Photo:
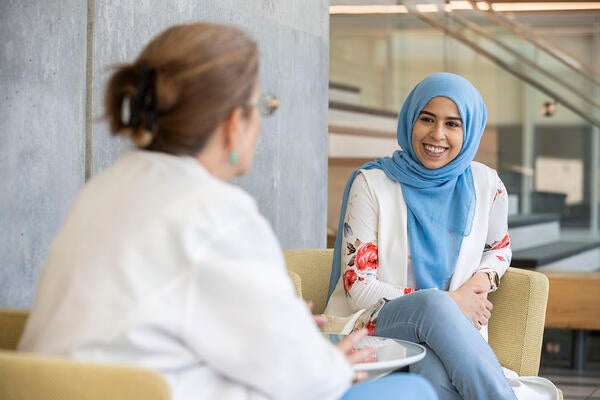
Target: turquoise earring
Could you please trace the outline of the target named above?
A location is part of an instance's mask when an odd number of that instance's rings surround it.
[[[238,157],[236,152],[235,151],[231,151],[229,155],[229,163],[232,165],[236,165],[238,160]]]

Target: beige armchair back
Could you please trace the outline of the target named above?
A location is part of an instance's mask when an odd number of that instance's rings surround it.
[[[171,398],[170,390],[165,380],[158,372],[143,368],[121,365],[80,362],[65,358],[49,357],[14,351],[21,335],[28,315],[28,310],[0,309],[0,400],[37,400],[41,399],[56,400],[167,400]]]

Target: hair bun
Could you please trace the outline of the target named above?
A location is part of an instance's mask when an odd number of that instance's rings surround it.
[[[154,133],[148,130],[142,126],[137,127],[127,127],[121,130],[120,134],[124,136],[129,136],[136,146],[140,148],[144,148],[150,144],[154,138]]]
[[[164,74],[158,68],[156,75],[156,80],[155,84],[157,99],[157,110],[159,114],[167,112],[175,106],[179,100],[181,92],[177,83]]]

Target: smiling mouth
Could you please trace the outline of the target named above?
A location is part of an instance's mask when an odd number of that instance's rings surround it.
[[[423,146],[426,154],[431,157],[440,157],[442,154],[448,150],[448,148],[446,147],[435,146],[427,144],[424,144]]]

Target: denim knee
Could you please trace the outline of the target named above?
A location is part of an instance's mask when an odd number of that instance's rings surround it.
[[[425,289],[416,292],[410,295],[418,297],[418,305],[423,313],[428,314],[432,314],[436,317],[443,315],[452,315],[457,311],[457,307],[454,301],[446,292],[435,289]]]

